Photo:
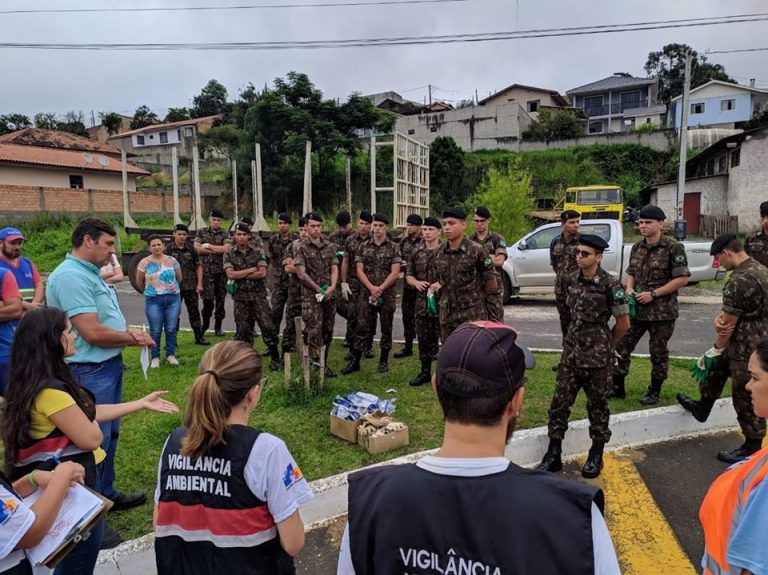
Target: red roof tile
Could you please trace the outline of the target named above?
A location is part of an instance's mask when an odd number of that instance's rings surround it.
[[[0,136],[0,144],[13,144],[40,147],[85,151],[119,156],[122,152],[119,148],[67,132],[62,131],[33,128],[27,128]]]
[[[8,163],[56,167],[99,172],[122,173],[122,164],[120,160],[100,154],[71,150],[66,150],[25,145],[6,144],[0,143],[0,163]],[[151,174],[147,171],[129,164],[127,164],[127,173],[136,176],[145,176]]]
[[[214,115],[211,116],[196,118],[174,122],[163,123],[150,125],[142,128],[124,132],[121,132],[110,136],[109,139],[116,139],[141,133],[152,132],[169,128],[196,125],[207,122],[212,122],[221,117],[221,115]]]

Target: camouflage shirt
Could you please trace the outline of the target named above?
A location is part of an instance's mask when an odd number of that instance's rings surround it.
[[[457,249],[451,249],[447,241],[442,243],[439,249],[435,264],[437,278],[441,285],[440,296],[440,307],[447,313],[452,313],[467,309],[467,315],[476,315],[475,308],[484,308],[484,281],[496,277],[490,256],[485,248],[465,237]],[[441,312],[441,321],[444,316]],[[483,317],[482,313],[477,317]]]
[[[344,257],[348,258],[349,266],[348,278],[347,278],[349,285],[359,285],[355,270],[355,264],[358,248],[366,241],[371,238],[370,234],[362,238],[358,233],[353,233],[346,239],[343,251],[344,253]]]
[[[282,237],[278,232],[269,238],[266,243],[266,249],[268,260],[272,267],[272,273],[276,282],[281,285],[287,285],[288,281],[288,275],[284,270],[282,263],[285,257],[285,253],[287,249],[296,238],[292,232],[286,237]]]
[[[576,261],[576,254],[579,243],[578,234],[566,241],[562,233],[555,237],[550,245],[550,264],[556,274],[555,283],[555,291],[562,294],[564,289],[563,284],[567,276],[569,276],[579,271]]]
[[[244,252],[238,247],[234,245],[230,252],[224,255],[224,262],[223,266],[224,270],[231,269],[235,271],[239,271],[251,268],[267,267],[267,259],[264,251],[260,249],[255,249],[250,242]],[[243,279],[235,281],[239,287],[232,297],[236,301],[254,301],[262,298],[266,298],[266,283],[264,279]]]
[[[186,243],[183,247],[179,248],[174,241],[171,241],[166,251],[166,253],[176,259],[179,263],[182,274],[182,280],[180,288],[182,291],[191,290],[195,290],[197,285],[197,267],[201,265],[199,256],[190,243]]]
[[[437,276],[435,264],[440,247],[440,244],[436,248],[430,249],[424,244],[414,250],[410,257],[407,269],[407,276],[411,276],[420,281],[426,281],[431,284],[437,281]],[[415,309],[415,313],[417,317],[424,317],[428,315],[426,311],[426,304],[427,290],[422,292],[417,291],[417,299]],[[439,292],[435,297],[439,297]]]
[[[612,366],[614,359],[614,354],[611,329],[609,323],[612,316],[617,318],[628,313],[624,290],[619,281],[600,267],[592,278],[588,279],[579,271],[564,278],[564,285],[567,295],[567,304],[571,311],[571,319],[564,341],[563,360],[566,364],[579,368],[600,368]]]
[[[762,228],[748,234],[745,240],[744,245],[745,250],[748,255],[763,265],[768,267],[768,233],[767,235]]]
[[[401,271],[405,272],[412,253],[418,248],[423,245],[423,238],[420,232],[412,239],[406,232],[400,240],[399,245],[402,262],[402,266]]]
[[[316,241],[309,239],[299,242],[298,248],[294,250],[294,266],[300,266],[304,267],[306,274],[319,286],[330,285],[332,267],[338,265],[335,253],[335,246],[322,237]],[[314,292],[307,286],[303,284],[303,294],[305,298],[314,297]]]
[[[295,255],[302,240],[296,239],[287,246],[284,251],[282,265],[284,270],[285,262],[288,258],[293,259]],[[289,293],[300,296],[301,288],[301,283],[295,273],[291,273],[285,272],[289,279]]]
[[[731,359],[747,362],[759,341],[768,338],[768,268],[760,264],[755,259],[749,258],[734,269],[723,290],[723,303],[722,310],[726,313],[739,317],[728,344],[728,352]]]
[[[506,260],[507,254],[507,245],[505,240],[500,234],[490,231],[484,240],[480,240],[476,232],[469,237],[469,240],[479,244],[485,248],[492,259],[498,255],[503,255]],[[496,274],[497,282],[497,293],[502,293],[502,282],[501,269],[494,266],[494,270]]]
[[[194,241],[195,244],[201,245],[207,243],[214,245],[225,245],[229,237],[228,232],[223,229],[215,230],[206,227],[197,230]],[[204,273],[211,273],[216,274],[223,273],[223,254],[199,254]]]
[[[681,243],[662,235],[659,241],[655,244],[648,244],[645,238],[634,244],[631,250],[629,264],[626,273],[634,277],[635,283],[634,292],[648,291],[661,287],[675,278],[690,276],[685,249]],[[637,319],[644,321],[664,321],[673,320],[678,317],[678,310],[677,291],[673,293],[655,298],[648,304],[637,306]]]
[[[402,264],[402,259],[400,255],[400,247],[393,241],[386,239],[380,244],[376,244],[372,237],[359,247],[355,259],[355,266],[357,269],[357,264],[362,263],[364,272],[370,282],[376,286],[382,285],[391,272],[392,264]],[[384,294],[394,294],[396,287],[396,281],[385,290]]]
[[[337,259],[340,266],[342,259],[346,240],[352,236],[353,233],[350,229],[350,232],[346,234],[342,234],[337,230],[328,235],[328,241],[334,244],[337,254]]]

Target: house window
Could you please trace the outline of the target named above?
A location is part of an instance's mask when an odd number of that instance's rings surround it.
[[[721,107],[721,111],[731,111],[735,109],[735,99],[724,99],[720,101]]]
[[[601,115],[605,113],[603,109],[603,96],[590,96],[584,98],[584,108],[587,114],[593,116]]]
[[[408,135],[414,135],[415,133],[415,129],[409,129],[408,131]]]
[[[703,114],[705,111],[705,103],[701,102],[703,103],[692,103],[690,106],[690,112],[692,115],[697,114]]]
[[[738,167],[740,164],[740,148],[738,148],[731,152],[730,168]]]
[[[159,139],[161,144],[167,144],[168,142],[168,133],[166,132],[161,132],[159,135]]]
[[[145,145],[145,139],[144,135],[137,135],[137,145]]]
[[[717,173],[719,174],[723,174],[727,172],[727,157],[724,153],[722,156],[718,157],[717,162],[718,164],[717,169]]]
[[[432,132],[436,132],[438,128],[437,124],[432,124],[430,127],[430,131]]]
[[[193,137],[193,128],[191,127],[185,127],[184,129],[184,133],[185,137]]]
[[[81,175],[69,175],[70,188],[81,189],[84,187],[83,176]]]
[[[594,134],[601,133],[604,131],[604,127],[603,122],[591,122],[589,123],[588,132],[590,134]]]
[[[539,111],[540,101],[541,100],[533,100],[527,102],[527,111],[530,113],[535,113]]]
[[[715,158],[711,158],[707,161],[706,166],[706,174],[707,176],[711,176],[715,175]]]

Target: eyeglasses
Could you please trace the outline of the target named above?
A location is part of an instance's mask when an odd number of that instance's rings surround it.
[[[577,250],[576,253],[577,257],[588,258],[588,257],[596,255],[596,253],[588,252],[590,251],[581,250]]]

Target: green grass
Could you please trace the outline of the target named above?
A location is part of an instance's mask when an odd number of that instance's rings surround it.
[[[441,441],[443,425],[439,406],[429,385],[413,388],[406,383],[419,371],[418,358],[390,361],[390,373],[383,375],[376,373],[377,360],[363,360],[363,371],[351,376],[328,379],[321,394],[308,398],[298,398],[284,387],[282,373],[270,373],[261,401],[252,418],[252,425],[282,438],[310,481],[409,453],[437,447]],[[410,445],[384,454],[371,455],[359,447],[329,434],[329,414],[333,397],[358,390],[397,399],[395,417],[409,425]],[[123,418],[116,466],[117,487],[125,491],[144,490],[150,495],[154,492],[158,459],[165,438],[181,421],[180,415],[163,415],[146,411]],[[191,333],[181,333],[178,357],[182,365],[176,368],[163,364],[159,370],[150,370],[148,383],[143,380],[136,348],[127,349],[124,356],[129,369],[125,374],[124,399],[131,400],[157,389],[169,389],[168,398],[183,408],[204,348],[192,345]],[[559,360],[556,354],[537,354],[538,366],[528,374],[524,405],[519,425],[523,428],[545,425],[555,379],[551,367]],[[650,378],[650,362],[646,359],[635,359],[627,383],[628,399],[611,403],[614,414],[641,408],[638,401]],[[110,515],[110,521],[126,539],[136,537],[151,531],[152,504],[148,504],[132,510]],[[675,404],[675,392],[682,391],[696,395],[696,385],[687,373],[689,361],[671,360],[670,383],[663,388],[660,405]],[[342,357],[345,352],[337,340],[331,351],[330,364],[337,372],[344,364]],[[584,395],[580,394],[572,413],[572,420],[586,418]],[[256,349],[263,349],[263,343],[258,339]],[[391,388],[397,390],[392,395],[386,392]]]

